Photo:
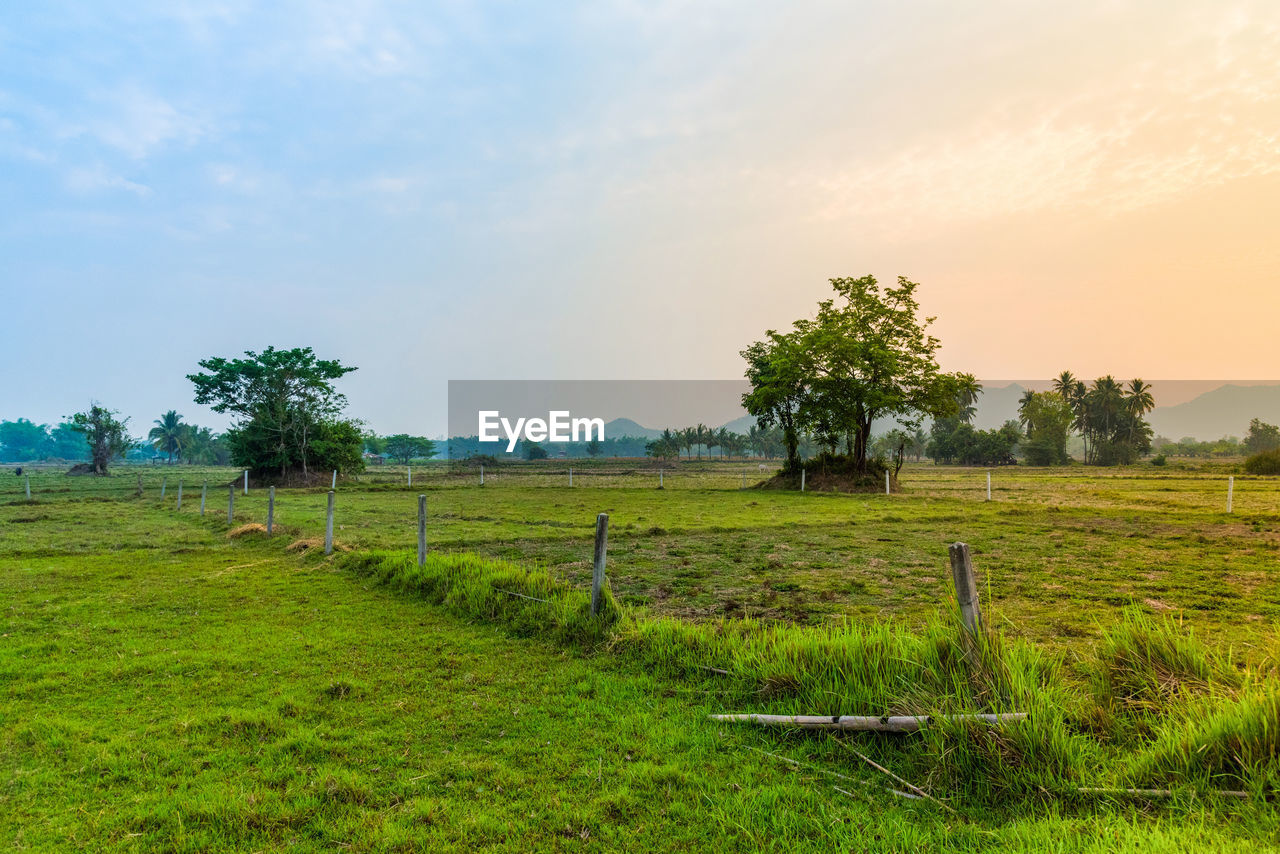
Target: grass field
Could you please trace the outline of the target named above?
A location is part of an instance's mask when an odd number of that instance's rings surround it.
[[[1280,822],[1263,798],[1275,785],[1274,667],[1279,603],[1280,483],[1236,477],[1234,514],[1225,514],[1226,469],[997,471],[989,504],[983,472],[910,467],[897,495],[840,496],[739,489],[723,465],[666,477],[661,492],[632,474],[575,472],[575,485],[528,472],[488,473],[483,489],[470,475],[423,474],[411,491],[392,480],[339,485],[336,540],[351,552],[332,560],[285,546],[323,533],[324,490],[278,493],[279,537],[226,537],[226,471],[187,472],[183,512],[174,512],[176,473],[146,472],[143,498],[94,496],[94,481],[38,473],[29,503],[8,482],[0,493],[0,584],[6,607],[0,644],[0,839],[20,850],[234,850],[672,850],[1254,850],[1280,842]],[[1016,646],[1008,665],[1041,681],[1012,695],[1067,708],[995,757],[966,757],[955,741],[857,737],[858,749],[934,790],[961,814],[884,793],[885,779],[850,755],[841,740],[711,725],[704,715],[722,711],[856,712],[858,688],[847,675],[807,684],[804,656],[834,637],[847,649],[885,645],[923,657],[949,629],[935,618],[950,602],[945,545],[960,538],[974,546],[986,613],[1014,643],[1033,640],[1053,667]],[[594,514],[610,512],[610,583],[625,613],[610,644],[574,642],[536,629],[543,611],[507,612],[458,580],[447,560],[422,578],[361,557],[371,550],[412,548],[418,490],[428,494],[430,543],[438,553],[480,555],[475,573],[519,573],[482,560],[509,560],[534,569],[528,590],[568,602],[559,613],[568,626],[587,580]],[[1175,617],[1229,658],[1205,677],[1218,688],[1161,702],[1159,719],[1130,703],[1099,723],[1055,682],[1089,682],[1091,662],[1124,647],[1122,612],[1131,605],[1157,619]],[[1069,787],[1037,794],[1035,780],[1127,785],[1143,774],[1179,789],[1180,746],[1197,719],[1234,720],[1234,703],[1261,703],[1262,752],[1224,770],[1186,771],[1187,781],[1250,789],[1245,801],[1184,792],[1167,801],[1072,798]],[[689,642],[734,658],[732,679],[659,663],[686,625]],[[1029,785],[1001,795],[951,777],[970,768],[990,778],[1016,759]],[[735,654],[722,618],[744,616],[800,625],[765,643],[767,625],[752,623]],[[747,674],[772,654],[799,668],[788,691]],[[770,750],[871,783],[869,787],[786,765],[750,749]],[[265,520],[265,492],[236,497],[236,525]],[[1053,741],[1072,753],[1069,770],[1046,768]],[[192,482],[218,482],[202,520]],[[885,682],[875,702],[887,707],[901,686]],[[958,692],[944,685],[923,702],[950,702]],[[162,505],[158,477],[170,477]],[[438,591],[448,577],[459,595]]]

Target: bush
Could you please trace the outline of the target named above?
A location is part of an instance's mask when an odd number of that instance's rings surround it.
[[[1164,454],[1159,454],[1150,461],[1153,466],[1158,466],[1162,467],[1167,465],[1167,460]]]
[[[1280,475],[1280,449],[1274,449],[1256,454],[1248,458],[1244,465],[1245,471],[1250,474],[1259,475]]]

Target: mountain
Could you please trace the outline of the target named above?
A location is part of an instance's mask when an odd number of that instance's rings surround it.
[[[1280,385],[1254,386],[1224,385],[1182,404],[1155,408],[1147,418],[1155,433],[1175,440],[1188,436],[1207,441],[1229,436],[1241,438],[1247,433],[1250,420],[1256,417],[1270,424],[1280,423]]]
[[[1017,421],[1019,400],[1027,389],[1016,382],[1002,387],[985,387],[976,404],[976,413],[972,423],[977,429],[997,429],[1010,420]]]
[[[756,427],[757,423],[756,417],[747,414],[723,424],[723,428],[735,433],[744,434],[748,434],[752,427]]]
[[[628,418],[617,418],[605,423],[604,436],[611,438],[618,438],[626,436],[637,438],[653,439],[659,437],[663,432],[659,429],[647,428]]]

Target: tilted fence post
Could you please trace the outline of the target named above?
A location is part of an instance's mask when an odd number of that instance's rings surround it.
[[[954,584],[963,622],[967,630],[974,635],[983,630],[983,622],[969,548],[966,543],[956,542],[948,548]]]
[[[605,580],[607,547],[608,529],[608,513],[599,513],[597,519],[595,534],[591,604],[591,616],[596,616],[599,612],[602,599],[602,590]]]

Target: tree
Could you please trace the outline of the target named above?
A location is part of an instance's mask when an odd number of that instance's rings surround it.
[[[16,421],[8,421],[0,422],[0,455],[7,461],[22,462],[39,459],[48,453],[49,438],[48,427],[44,425],[38,425],[25,418],[20,418]]]
[[[56,459],[75,460],[85,460],[90,458],[90,450],[83,434],[75,429],[71,422],[65,421],[50,431],[48,456]]]
[[[189,437],[190,427],[181,421],[182,416],[174,410],[169,410],[159,419],[155,420],[155,426],[149,431],[148,438],[156,449],[162,453],[168,453],[168,463],[172,465],[175,452],[180,455]]]
[[[357,368],[343,366],[336,360],[318,360],[310,347],[281,350],[269,347],[261,353],[246,350],[244,359],[211,358],[198,362],[207,372],[187,375],[196,387],[196,403],[210,405],[216,412],[237,414],[242,419],[226,434],[236,463],[263,474],[277,468],[283,478],[291,469],[300,469],[305,478],[316,452],[312,442],[323,432],[324,442],[345,441],[349,431],[337,429],[347,399],[335,390],[333,382]],[[345,451],[337,456],[357,470],[364,465],[359,452],[364,439],[356,430],[354,455]]]
[[[794,444],[800,431],[811,433],[819,445],[830,449],[841,440],[857,474],[867,475],[871,425],[877,418],[894,417],[914,429],[920,416],[956,415],[960,401],[973,400],[981,389],[970,375],[941,374],[935,356],[941,342],[926,332],[934,318],[918,319],[917,284],[899,276],[896,287],[881,288],[874,276],[830,279],[837,298],[820,302],[816,318],[795,321],[792,333],[780,334],[770,329],[765,339],[742,353],[748,364],[747,377],[754,391],[744,396],[744,406],[763,424],[781,423],[788,437],[788,468],[796,467]]]
[[[435,452],[435,443],[431,440],[424,437],[417,437],[406,434],[397,434],[385,437],[384,444],[385,452],[406,465],[415,457],[432,457]]]
[[[73,415],[70,421],[72,428],[84,436],[90,448],[91,467],[94,474],[104,477],[107,473],[110,461],[122,455],[134,444],[127,434],[128,417],[120,421],[114,417],[119,413],[107,409],[95,403],[87,410]]]
[[[1246,454],[1251,456],[1280,448],[1280,427],[1263,422],[1259,419],[1255,418],[1250,421],[1249,429],[1243,443],[1243,447]]]
[[[1025,427],[1027,437],[1022,446],[1027,464],[1040,466],[1065,464],[1070,460],[1065,449],[1073,417],[1072,409],[1057,391],[1044,392],[1028,392],[1020,406],[1020,423]]]
[[[603,451],[603,447],[600,441],[596,438],[592,438],[590,442],[587,443],[586,452],[590,458],[595,458],[600,456]]]
[[[523,441],[522,447],[525,459],[530,461],[546,459],[549,456],[547,450],[537,443],[529,441]]]

